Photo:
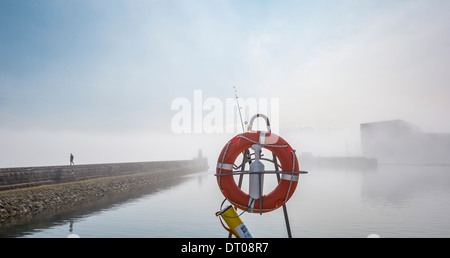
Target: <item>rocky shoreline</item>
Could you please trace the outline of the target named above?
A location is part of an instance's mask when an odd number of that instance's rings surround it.
[[[46,215],[50,213],[54,214],[76,209],[110,198],[115,195],[127,194],[131,191],[142,190],[150,191],[187,174],[201,171],[201,168],[192,167],[187,169],[176,168],[137,173],[108,177],[98,178],[86,180],[18,189],[0,191],[0,227],[13,224],[17,224],[21,221]]]

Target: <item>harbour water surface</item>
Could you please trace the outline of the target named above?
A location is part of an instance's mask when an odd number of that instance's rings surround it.
[[[301,175],[297,189],[287,206],[293,237],[365,237],[372,235],[383,237],[450,237],[450,166],[384,166],[380,165],[377,169],[367,171],[324,168],[310,169],[308,175]],[[62,215],[39,222],[13,228],[9,233],[3,232],[1,236],[14,237],[49,237],[64,238],[70,235],[83,238],[110,237],[132,237],[167,238],[171,237],[192,238],[224,238],[229,234],[224,230],[215,214],[224,198],[219,191],[213,171],[211,170],[186,176],[184,180],[176,185],[166,187],[152,193],[89,211]],[[242,219],[254,237],[287,237],[282,208],[273,212],[261,215],[243,213]],[[267,179],[264,186],[266,190],[271,188],[275,183]]]

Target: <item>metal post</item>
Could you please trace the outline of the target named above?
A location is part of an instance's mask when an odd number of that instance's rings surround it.
[[[249,153],[249,149],[245,150],[243,154],[243,158],[241,166],[241,171],[242,173],[245,169],[245,165],[248,161]],[[239,179],[238,186],[240,190],[242,186],[243,176],[244,174],[243,173],[239,175]],[[231,238],[232,236],[231,231],[228,236],[228,238]]]
[[[287,210],[286,204],[284,204],[283,207],[283,211],[285,219],[286,226],[288,237],[288,238],[292,238],[292,237],[289,220]],[[273,156],[273,162],[275,166],[275,170],[278,172],[279,170],[277,162],[277,158],[274,153]],[[278,183],[279,183],[280,179],[280,177],[279,173],[276,174]]]

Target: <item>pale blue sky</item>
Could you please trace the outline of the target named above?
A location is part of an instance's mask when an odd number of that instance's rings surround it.
[[[179,96],[192,99],[194,89],[202,89],[204,97],[228,98],[233,96],[232,86],[237,86],[241,97],[279,97],[281,106],[280,123],[285,127],[342,128],[348,126],[355,128],[362,122],[402,118],[431,131],[450,131],[449,101],[450,91],[448,68],[450,64],[450,2],[442,0],[381,1],[377,0],[349,1],[185,1],[99,1],[31,1],[0,0],[0,123],[1,139],[9,139],[8,145],[14,144],[14,137],[22,138],[18,130],[32,139],[39,138],[39,132],[49,135],[82,134],[105,135],[109,134],[132,135],[170,131],[170,121],[174,113],[170,108],[171,101]],[[12,159],[27,151],[25,142],[22,147],[14,147],[12,155],[3,144],[1,152]],[[8,134],[15,130],[14,136]]]

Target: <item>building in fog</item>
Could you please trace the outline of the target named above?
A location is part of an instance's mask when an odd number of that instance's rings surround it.
[[[368,158],[376,158],[380,164],[386,163],[393,164],[450,164],[450,134],[446,133],[426,133],[416,126],[402,120],[392,120],[386,121],[367,123],[360,124],[361,140],[361,146],[363,155]]]

